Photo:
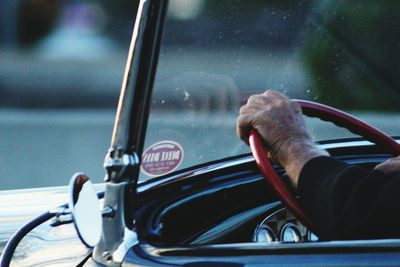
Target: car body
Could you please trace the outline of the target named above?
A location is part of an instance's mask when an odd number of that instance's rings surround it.
[[[358,105],[391,112],[382,117],[381,113],[363,112],[362,108],[355,112],[360,117],[383,126],[392,135],[399,133],[398,126],[388,123],[399,118],[394,106],[400,98],[393,87],[398,81],[392,67],[399,65],[396,49],[387,51],[394,58],[384,65],[380,59],[375,61],[377,46],[358,46],[368,30],[359,25],[361,38],[344,31],[344,35],[334,27],[347,20],[345,31],[364,20],[363,12],[375,7],[372,1],[367,4],[323,1],[285,2],[281,4],[271,0],[271,5],[224,2],[222,10],[217,3],[211,11],[204,7],[206,1],[192,1],[191,9],[180,11],[179,16],[168,10],[168,1],[142,0],[139,4],[110,147],[104,163],[106,173],[105,184],[97,186],[103,209],[101,241],[92,248],[83,244],[75,230],[65,205],[52,209],[29,222],[12,237],[4,250],[2,264],[10,260],[16,265],[89,266],[281,266],[291,265],[310,266],[363,266],[367,265],[398,266],[400,262],[400,240],[363,240],[318,242],[316,237],[289,212],[261,175],[248,148],[235,137],[234,122],[239,106],[251,92],[251,79],[274,85],[287,80],[285,87],[298,86],[287,94],[293,96],[316,100],[350,109]],[[390,157],[388,152],[365,139],[352,137],[333,128],[321,126],[320,122],[310,121],[311,132],[319,139],[320,146],[328,150],[332,156],[351,164],[359,164],[369,169]],[[63,204],[48,202],[49,195],[56,203],[62,198],[68,201],[68,189],[63,187],[3,192],[0,196],[1,203],[9,203],[13,199],[19,199],[21,209],[2,204],[6,212],[1,215],[15,225],[34,212]],[[244,13],[243,18],[252,21],[248,14],[262,12],[261,17],[253,16],[277,25],[275,30],[256,20],[261,30],[254,35],[237,37],[250,26],[240,21],[234,25],[235,14]],[[185,26],[203,19],[207,27],[198,32],[201,38],[197,41],[192,40],[194,34],[181,31]],[[309,81],[299,74],[298,66],[305,65],[314,76]],[[248,76],[246,89],[240,89],[246,81],[242,79],[235,85],[236,69],[242,69],[241,76]],[[380,86],[391,93],[378,100],[375,86]],[[198,9],[209,15],[219,11],[217,17],[196,18]],[[259,34],[267,36],[272,44],[266,44],[260,41],[253,46],[248,45],[259,40]],[[391,14],[381,20],[392,24],[399,18]],[[284,180],[288,180],[283,169],[275,164],[275,170]],[[285,73],[282,77],[259,78],[268,73]],[[182,7],[186,5],[181,1],[170,1],[169,7]],[[174,39],[168,39],[170,34],[182,37],[181,43],[177,46]],[[368,83],[373,84],[360,95],[359,88]],[[225,51],[219,50],[218,39],[228,47]],[[293,51],[287,58],[279,53],[286,49]],[[246,58],[251,62],[256,62],[254,69],[247,68]],[[368,25],[377,15],[373,12],[372,17],[365,19]],[[259,51],[275,51],[274,56]],[[321,65],[320,56],[329,64]],[[390,10],[390,4],[381,4],[385,8]],[[320,10],[332,16],[321,16]],[[188,22],[188,16],[194,16],[193,22]],[[225,27],[219,25],[220,20],[226,22]],[[234,30],[225,32],[229,24]],[[353,85],[357,90],[345,91]],[[226,69],[214,72],[225,64]],[[168,21],[166,16],[176,16]],[[210,43],[210,47],[198,48]],[[313,85],[312,89],[301,88]]]

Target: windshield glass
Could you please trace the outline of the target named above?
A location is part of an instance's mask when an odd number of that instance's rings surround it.
[[[392,135],[399,135],[399,126],[393,121],[399,121],[400,93],[400,1],[294,1],[170,0],[153,94],[153,98],[142,163],[142,179],[157,176],[194,165],[249,152],[249,148],[236,138],[235,121],[240,107],[252,93],[263,93],[267,89],[279,90],[292,98],[306,99],[330,105],[351,113]],[[316,141],[351,137],[348,132],[316,119],[307,119],[308,124]]]

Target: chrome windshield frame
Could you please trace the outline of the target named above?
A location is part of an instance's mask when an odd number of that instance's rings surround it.
[[[102,238],[93,251],[93,259],[107,266],[119,266],[124,256],[116,253],[129,234],[129,229],[133,229],[133,210],[135,206],[136,191],[139,173],[139,169],[151,103],[152,91],[157,64],[163,26],[168,0],[141,0],[139,4],[128,57],[112,136],[111,145],[103,165],[106,171],[105,183],[105,194],[103,207],[113,211],[113,216],[103,217]]]

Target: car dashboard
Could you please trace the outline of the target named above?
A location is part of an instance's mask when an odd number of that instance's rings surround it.
[[[207,264],[211,266],[239,266],[234,264],[242,263],[247,266],[258,266],[267,264],[283,266],[297,264],[304,266],[324,266],[328,263],[337,266],[358,266],[362,265],[389,266],[398,266],[400,243],[399,239],[371,240],[321,241],[292,215],[270,189],[259,173],[251,156],[248,155],[202,169],[196,169],[167,178],[161,178],[152,185],[145,183],[140,191],[142,200],[149,204],[138,209],[135,215],[137,232],[140,243],[133,247],[126,257],[126,266],[133,266],[144,259],[166,264],[187,264],[191,266],[203,266]],[[335,145],[329,144],[322,145],[335,157],[350,164],[358,164],[371,169],[391,156],[368,142],[357,140],[346,140]],[[274,167],[285,181],[285,171],[279,166]]]
[[[251,156],[247,155],[203,168],[182,172],[173,177],[158,179],[152,183],[145,183],[140,191],[139,208],[135,214],[135,221],[139,239],[157,246],[188,246],[226,244],[255,242],[264,244],[289,243],[305,243],[318,241],[318,237],[303,225],[287,210],[267,184],[259,172]],[[351,164],[359,164],[370,168],[390,157],[368,142],[351,140],[343,142],[336,146],[327,147],[332,156]],[[287,180],[284,170],[279,166],[274,166],[283,180]],[[348,147],[353,142],[358,142],[356,146]]]

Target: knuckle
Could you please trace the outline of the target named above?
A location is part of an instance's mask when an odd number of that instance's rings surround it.
[[[248,103],[253,103],[257,101],[260,97],[261,96],[257,94],[255,95],[251,95],[248,99]]]
[[[237,118],[236,123],[238,127],[246,127],[249,123],[250,119],[248,115],[242,115]]]
[[[264,95],[268,96],[271,95],[275,94],[275,91],[271,89],[267,89],[264,93]]]
[[[243,106],[239,109],[239,114],[241,114],[241,115],[246,113],[248,109],[249,108],[245,105]]]
[[[236,125],[239,127],[242,123],[243,119],[242,116],[239,116],[236,120]]]
[[[274,103],[271,108],[272,110],[276,111],[288,109],[288,103],[285,101],[281,99],[276,99],[274,102]]]

